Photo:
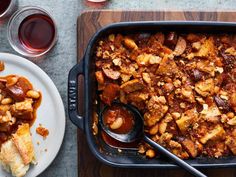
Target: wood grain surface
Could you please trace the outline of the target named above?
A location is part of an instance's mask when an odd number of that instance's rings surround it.
[[[186,12],[178,11],[173,12],[165,11],[116,11],[106,10],[104,11],[87,11],[81,14],[78,19],[78,37],[77,41],[78,57],[78,62],[82,59],[87,45],[90,38],[97,30],[111,23],[125,21],[162,21],[166,20],[205,21],[219,21],[232,22],[236,21],[236,12],[200,12],[190,11]],[[166,169],[124,169],[111,167],[103,164],[95,158],[89,149],[86,141],[86,137],[81,130],[78,130],[78,171],[79,177],[190,177],[190,174],[181,169],[172,169],[174,170]],[[232,168],[227,168],[223,169],[204,169],[202,170],[207,176],[212,177],[236,177],[236,170]],[[80,83],[79,88],[81,92],[83,91]]]

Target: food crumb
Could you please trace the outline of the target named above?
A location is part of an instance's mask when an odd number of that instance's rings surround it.
[[[37,145],[40,145],[40,143],[41,142],[37,141]]]
[[[43,151],[47,152],[47,149],[46,149]]]
[[[47,130],[46,128],[41,125],[43,124],[39,124],[39,127],[36,128],[36,133],[42,136],[43,136],[44,139],[46,139],[46,138],[49,134],[48,128]]]

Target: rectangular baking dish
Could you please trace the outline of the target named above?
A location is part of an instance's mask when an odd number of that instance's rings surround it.
[[[68,85],[68,111],[70,120],[85,133],[88,143],[90,149],[95,156],[104,163],[112,166],[121,167],[151,168],[172,168],[177,166],[163,157],[148,159],[138,153],[136,149],[124,150],[121,153],[115,148],[106,145],[99,135],[98,136],[94,136],[91,129],[93,112],[97,110],[95,102],[96,98],[96,88],[97,88],[95,76],[95,63],[93,55],[98,41],[104,36],[106,36],[112,33],[119,33],[124,34],[140,32],[171,31],[183,32],[212,33],[234,33],[236,30],[236,23],[216,22],[206,22],[194,21],[190,22],[172,21],[162,21],[158,22],[154,21],[148,22],[125,22],[112,24],[101,29],[91,38],[83,58],[80,63],[74,66],[69,72]],[[221,167],[229,167],[236,166],[236,156],[230,156],[217,159],[214,158],[200,157],[193,159],[185,160],[194,167],[204,168]],[[78,91],[78,75],[84,75],[84,100],[83,104],[84,110],[84,115],[80,116],[78,113]]]

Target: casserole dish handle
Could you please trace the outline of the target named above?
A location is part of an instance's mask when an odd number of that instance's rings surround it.
[[[78,77],[79,75],[83,75],[84,77],[84,59],[82,59],[79,64],[76,65],[70,70],[68,78],[68,112],[70,120],[79,128],[82,130],[84,130],[84,124],[83,117],[78,114]]]

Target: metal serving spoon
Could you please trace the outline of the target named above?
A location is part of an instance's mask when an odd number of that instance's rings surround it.
[[[134,118],[134,122],[133,129],[129,132],[126,134],[120,134],[112,132],[104,122],[103,119],[103,113],[111,107],[107,106],[100,113],[99,118],[99,122],[103,130],[109,135],[113,138],[121,142],[128,143],[134,142],[135,141],[139,139],[143,139],[143,140],[154,148],[177,164],[179,166],[183,168],[189,172],[193,175],[197,177],[208,177],[202,173],[198,170],[187,163],[157,143],[148,137],[144,132],[144,125],[142,117],[138,109],[131,105],[114,102],[113,105],[122,106],[124,107],[131,112],[132,112]]]

